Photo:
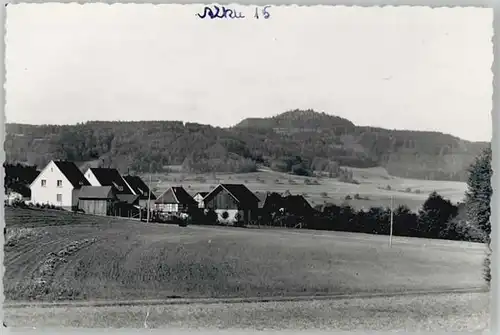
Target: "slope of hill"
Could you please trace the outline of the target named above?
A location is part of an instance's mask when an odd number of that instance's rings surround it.
[[[467,167],[487,144],[470,142],[443,133],[383,129],[368,127],[358,127],[348,120],[310,110],[294,110],[270,118],[246,119],[232,128],[222,128],[199,124],[174,121],[106,122],[97,121],[65,126],[7,124],[5,147],[8,162],[21,162],[43,166],[52,158],[73,160],[78,162],[99,161],[102,166],[113,166],[124,172],[130,169],[137,172],[162,171],[169,165],[182,165],[185,172],[251,172],[256,170],[257,164],[270,167],[279,171],[307,175],[315,171],[323,171],[334,177],[340,174],[340,166],[363,168],[381,166],[387,169],[391,175],[412,178],[450,180],[465,180]]]
[[[360,234],[269,229],[246,229],[191,226],[184,228],[173,225],[149,224],[114,218],[53,212],[47,212],[47,219],[41,211],[7,208],[6,214],[7,235],[6,239],[4,288],[6,300],[120,300],[181,298],[294,296],[323,294],[376,293],[394,293],[412,290],[439,290],[484,287],[480,272],[485,248],[482,244],[396,237],[392,248],[387,247],[387,237]]]

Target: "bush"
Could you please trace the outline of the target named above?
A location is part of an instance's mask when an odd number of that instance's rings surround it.
[[[23,200],[21,199],[14,199],[12,203],[12,207],[15,207],[26,208],[27,206]]]
[[[349,195],[346,195],[345,198],[345,200],[350,200],[353,198]]]
[[[227,220],[229,216],[229,213],[226,211],[224,211],[221,215],[221,217],[225,220]]]
[[[320,195],[325,198],[329,197],[328,196],[327,192],[321,192],[321,194]]]

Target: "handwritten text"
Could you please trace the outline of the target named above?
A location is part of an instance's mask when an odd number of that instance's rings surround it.
[[[237,10],[223,6],[220,7],[216,5],[211,6],[205,6],[202,13],[198,13],[196,14],[199,18],[204,19],[243,19],[247,17],[241,12],[238,12]],[[254,13],[253,18],[258,19],[262,18],[265,19],[270,19],[270,14],[268,10],[271,6],[266,6],[262,8],[256,7]]]

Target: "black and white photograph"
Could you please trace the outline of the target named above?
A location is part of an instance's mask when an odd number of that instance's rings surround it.
[[[492,153],[493,9],[466,7],[435,8],[420,6],[389,7],[186,4],[20,4],[7,5],[5,32],[5,106],[3,326],[9,328],[101,328],[179,330],[377,332],[484,332],[490,327]]]

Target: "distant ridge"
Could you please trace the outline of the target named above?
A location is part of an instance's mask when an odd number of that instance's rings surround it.
[[[330,173],[338,171],[338,166],[365,167],[381,166],[387,169],[390,174],[403,177],[423,179],[456,180],[464,181],[467,176],[467,168],[481,151],[488,146],[488,142],[470,142],[451,135],[438,132],[403,130],[390,130],[377,127],[357,126],[347,119],[311,110],[292,110],[267,118],[247,118],[234,126],[227,128],[177,121],[140,121],[134,122],[112,121],[94,121],[71,125],[45,125],[7,124],[5,145],[7,161],[43,165],[51,159],[65,159],[80,162],[92,161],[94,165],[117,168],[122,172],[164,171],[168,165],[181,165],[186,172],[252,172],[260,165],[285,172],[290,171],[307,174],[314,170]]]

